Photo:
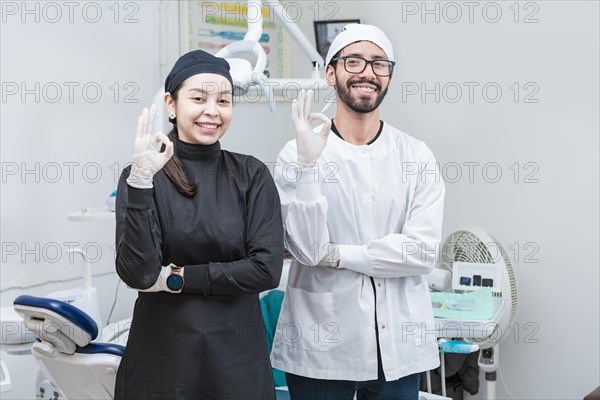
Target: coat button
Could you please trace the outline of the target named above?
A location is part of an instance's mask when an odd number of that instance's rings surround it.
[[[381,328],[384,329],[385,329],[385,325],[381,325]]]

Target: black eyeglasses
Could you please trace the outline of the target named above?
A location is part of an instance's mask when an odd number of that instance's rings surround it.
[[[364,58],[355,56],[345,56],[343,57],[338,57],[331,60],[333,61],[344,60],[344,67],[347,72],[356,74],[361,73],[366,69],[367,65],[371,64],[372,69],[374,74],[378,76],[384,77],[391,76],[395,63],[394,61],[386,60],[368,60]]]

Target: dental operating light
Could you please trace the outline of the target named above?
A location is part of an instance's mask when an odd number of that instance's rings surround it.
[[[265,94],[271,111],[275,112],[276,108],[275,103],[274,88],[282,88],[292,85],[298,89],[317,89],[324,90],[328,88],[326,81],[320,77],[319,69],[324,67],[324,60],[293,21],[278,1],[265,1],[264,5],[270,9],[279,24],[285,27],[309,58],[314,67],[311,79],[269,79],[264,72],[266,65],[266,54],[263,47],[259,45],[259,40],[262,34],[262,1],[248,0],[247,5],[247,14],[248,30],[243,40],[229,44],[214,55],[225,58],[229,63],[231,68],[230,73],[233,79],[235,95],[245,95],[251,87],[259,87]],[[249,54],[256,56],[254,68],[250,61],[241,57]],[[256,15],[250,15],[254,9]]]
[[[275,113],[276,109],[274,90],[287,88],[300,89],[326,90],[330,87],[321,76],[320,72],[324,67],[324,60],[293,20],[279,1],[264,1],[247,0],[247,13],[248,29],[242,40],[231,43],[218,51],[215,55],[226,59],[230,65],[230,72],[234,85],[234,94],[244,96],[250,89],[257,88],[264,92],[271,111]],[[264,48],[258,44],[262,36],[263,27],[262,8],[263,4],[268,7],[278,24],[284,27],[304,52],[312,64],[313,68],[310,77],[302,78],[287,78],[277,79],[266,77],[265,70],[267,61]],[[153,102],[157,107],[155,126],[162,131],[167,132],[171,129],[163,102],[164,90],[162,86],[154,95]],[[325,111],[332,103],[328,102],[321,112]],[[161,55],[163,50],[166,45],[161,43]],[[254,65],[248,58],[255,58]],[[161,20],[161,27],[167,23]],[[164,1],[161,1],[161,7],[164,7]],[[165,33],[161,33],[161,38],[165,37]],[[161,60],[161,69],[164,65]],[[161,8],[164,16],[165,11]],[[165,56],[161,56],[162,61]]]

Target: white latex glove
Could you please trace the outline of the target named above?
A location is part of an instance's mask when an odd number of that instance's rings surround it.
[[[167,292],[172,292],[167,286],[166,281],[171,272],[170,266],[162,266],[161,271],[157,280],[153,286],[147,289],[143,290],[137,290],[143,292],[158,292],[162,291]]]
[[[329,243],[327,246],[327,251],[323,259],[319,262],[319,266],[334,268],[339,268],[340,258],[339,248],[337,245]]]
[[[138,122],[131,169],[127,182],[130,186],[137,188],[144,189],[152,188],[153,175],[160,170],[173,155],[173,144],[163,132],[152,133],[153,125],[156,112],[156,106],[152,105],[149,111],[146,107],[137,121]],[[160,153],[160,148],[163,143],[166,149]]]
[[[294,123],[296,134],[298,157],[298,162],[301,168],[308,168],[312,167],[320,156],[327,142],[331,127],[331,120],[321,113],[310,113],[310,108],[313,95],[313,90],[302,90],[297,98],[292,105],[292,119]],[[319,132],[314,132],[310,124],[317,119],[323,121],[323,126]]]

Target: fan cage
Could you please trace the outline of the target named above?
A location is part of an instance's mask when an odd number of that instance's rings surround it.
[[[452,272],[453,262],[486,263],[491,264],[498,263],[502,264],[504,268],[501,292],[492,292],[493,296],[504,298],[509,308],[508,317],[501,318],[493,333],[485,339],[473,339],[474,343],[478,344],[481,349],[489,348],[503,340],[507,336],[514,325],[516,319],[517,303],[517,293],[516,278],[508,254],[496,239],[489,237],[483,232],[477,234],[469,230],[461,230],[453,233],[448,237],[441,250],[441,263],[438,267]]]

